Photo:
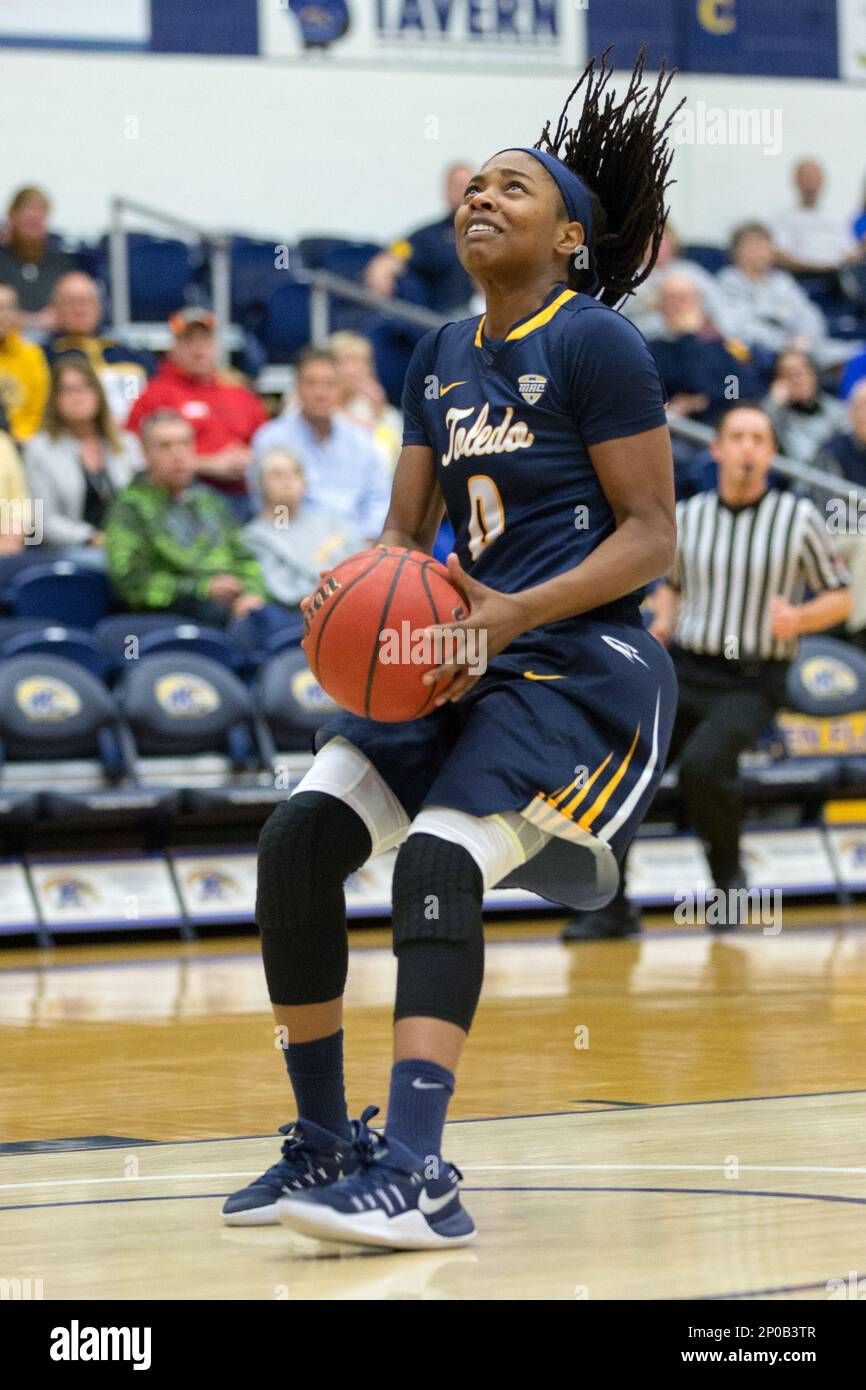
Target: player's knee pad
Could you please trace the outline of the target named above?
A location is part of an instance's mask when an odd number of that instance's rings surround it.
[[[398,852],[393,878],[393,932],[395,954],[405,944],[421,941],[446,941],[462,945],[481,932],[483,881],[481,871],[466,849],[438,836],[424,833],[412,833]]]
[[[341,995],[346,980],[347,942],[343,885],[347,876],[369,858],[371,846],[369,831],[353,810],[332,796],[319,792],[307,792],[289,799],[272,814],[261,833],[259,842],[256,917],[261,936],[263,960],[271,1001],[276,1004],[297,1005],[323,1002]]]
[[[517,812],[507,812],[479,817],[448,807],[432,805],[424,808],[413,821],[409,830],[409,839],[419,834],[437,837],[465,849],[480,870],[484,891],[494,887],[514,870],[537,855],[552,837]]]
[[[425,833],[412,833],[398,853],[393,882],[394,951],[399,961],[394,1021],[409,1017],[438,1018],[468,1031],[480,996],[484,969],[484,947],[482,917],[483,878],[477,864],[464,847]]]
[[[402,844],[409,828],[409,818],[396,796],[366,755],[344,738],[338,736],[331,739],[318,753],[312,765],[292,794],[292,798],[312,791],[326,794],[337,799],[353,810],[367,828],[371,842],[370,857]]]

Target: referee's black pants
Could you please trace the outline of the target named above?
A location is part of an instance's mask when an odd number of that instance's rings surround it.
[[[679,683],[679,703],[667,763],[679,761],[679,787],[688,823],[704,842],[713,879],[719,887],[730,882],[740,872],[739,843],[743,812],[738,776],[738,754],[752,747],[784,702],[788,661],[733,662],[721,657],[697,655],[672,646],[671,652]],[[621,883],[626,874],[622,863]]]

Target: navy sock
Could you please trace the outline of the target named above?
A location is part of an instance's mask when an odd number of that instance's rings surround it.
[[[344,1091],[343,1050],[343,1029],[326,1038],[300,1043],[290,1043],[284,1051],[287,1069],[296,1100],[299,1120],[305,1119],[345,1139],[350,1139],[352,1134]]]
[[[442,1136],[448,1105],[454,1090],[455,1078],[452,1072],[430,1060],[420,1059],[405,1059],[394,1064],[392,1069],[385,1138],[403,1144],[423,1161],[431,1157],[440,1158]]]

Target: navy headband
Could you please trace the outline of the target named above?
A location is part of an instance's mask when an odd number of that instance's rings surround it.
[[[592,220],[591,203],[589,191],[580,178],[569,169],[561,160],[547,152],[535,148],[511,147],[534,158],[543,165],[558,187],[567,211],[569,220],[580,222],[584,229],[587,244],[591,238]],[[508,152],[504,149],[500,154]]]
[[[544,167],[556,184],[562,197],[569,220],[579,222],[584,230],[585,243],[588,247],[592,233],[592,214],[590,193],[583,181],[564,164],[561,160],[549,153],[536,148],[522,147],[507,147],[532,157]],[[601,286],[595,273],[591,271],[591,281],[584,292],[591,295],[596,293]],[[505,154],[509,150],[500,150],[498,154]]]

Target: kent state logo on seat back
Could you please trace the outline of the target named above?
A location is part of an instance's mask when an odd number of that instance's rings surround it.
[[[199,718],[215,712],[220,706],[220,697],[214,686],[200,676],[182,672],[164,675],[156,682],[154,690],[155,697],[162,710],[172,718]]]
[[[292,678],[290,684],[291,696],[300,708],[315,713],[339,709],[337,705],[323,689],[309,670],[299,670]]]
[[[58,723],[72,718],[81,711],[81,701],[77,692],[64,681],[51,677],[36,676],[20,681],[15,688],[15,702],[27,720],[34,723]]]

